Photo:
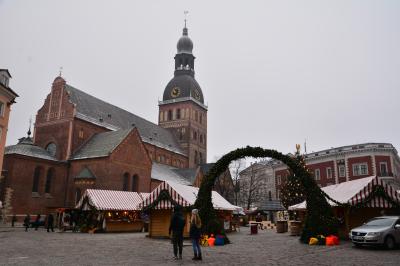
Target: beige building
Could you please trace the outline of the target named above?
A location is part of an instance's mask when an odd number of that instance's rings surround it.
[[[7,136],[9,118],[11,106],[15,102],[15,98],[19,96],[9,87],[9,79],[12,77],[7,69],[0,69],[0,169],[2,169],[3,163],[4,151],[6,140],[6,134]]]

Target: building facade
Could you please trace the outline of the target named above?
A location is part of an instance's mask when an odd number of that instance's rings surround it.
[[[370,176],[392,177],[394,182],[400,182],[400,159],[397,151],[393,145],[389,143],[366,143],[362,144],[358,144],[329,149],[311,153],[305,155],[306,166],[313,172],[314,178],[318,185],[322,187]],[[283,184],[286,182],[289,173],[286,166],[280,162],[274,161],[273,169],[276,185],[276,189],[278,197]]]
[[[193,44],[188,35],[188,31],[185,25],[182,37],[178,40],[174,77],[165,88],[163,99],[159,104],[160,113],[158,125],[71,86],[61,75],[55,79],[43,105],[37,113],[32,137],[29,129],[27,137],[21,138],[17,144],[7,147],[5,151],[4,178],[0,183],[1,197],[5,195],[4,191],[12,189],[14,193],[11,199],[11,212],[17,214],[49,213],[60,207],[74,207],[85,190],[90,188],[99,189],[149,192],[167,176],[159,175],[161,167],[175,172],[174,181],[184,180],[185,170],[198,168],[207,161],[207,108],[204,104],[204,97],[201,89],[194,77],[194,57],[192,53]]]

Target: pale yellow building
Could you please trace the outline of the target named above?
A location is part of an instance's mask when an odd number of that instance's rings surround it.
[[[9,118],[11,106],[15,102],[15,98],[19,96],[9,87],[9,81],[11,77],[10,72],[6,69],[0,69],[0,169],[2,169],[3,164],[4,150],[5,146],[8,127]]]

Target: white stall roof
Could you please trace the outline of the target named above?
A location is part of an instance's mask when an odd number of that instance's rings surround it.
[[[90,206],[98,210],[140,210],[139,204],[151,193],[142,193],[126,191],[105,190],[91,189],[87,189],[76,206],[76,208],[82,208],[86,210],[90,208]]]
[[[348,203],[354,205],[358,203],[363,201],[372,191],[375,186],[379,185],[383,186],[385,190],[389,197],[396,201],[400,201],[400,195],[395,191],[387,184],[384,184],[380,178],[376,176],[372,176],[364,178],[333,185],[321,188],[328,196],[337,201],[341,203]],[[391,207],[390,203],[383,199],[373,199],[369,205],[371,207]],[[306,209],[306,201],[289,207],[289,210],[293,210]],[[331,201],[328,201],[331,206],[335,206],[338,205]]]
[[[177,183],[164,181],[156,188],[151,192],[149,196],[143,201],[142,206],[144,207],[148,206],[158,199],[161,192],[167,190],[172,199],[176,201],[179,205],[187,207],[194,205],[195,201],[196,201],[199,188],[180,184]],[[212,191],[212,202],[215,209],[222,210],[236,210],[240,207],[235,206],[230,203],[218,193],[216,191]],[[170,201],[162,200],[154,207],[157,209],[170,209],[174,207]]]

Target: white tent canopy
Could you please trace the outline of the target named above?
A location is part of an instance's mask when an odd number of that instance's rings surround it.
[[[177,183],[164,181],[158,187],[154,189],[146,199],[144,199],[141,205],[142,207],[146,207],[152,204],[157,200],[163,190],[168,192],[172,199],[182,206],[187,207],[194,205],[195,201],[196,201],[199,188],[180,184]],[[230,203],[218,193],[216,191],[212,191],[212,202],[215,209],[220,210],[236,210],[241,207],[234,206]],[[154,208],[157,209],[169,209],[173,208],[173,204],[168,200],[160,200]]]
[[[140,210],[139,204],[151,193],[142,193],[126,191],[105,190],[91,189],[87,189],[76,206],[76,208],[86,210],[90,210],[91,206],[98,210],[124,210],[128,211],[135,210]]]
[[[400,194],[395,191],[390,185],[384,183],[380,177],[374,176],[363,178],[351,181],[341,183],[321,188],[327,195],[338,202],[343,203],[347,203],[353,205],[364,201],[372,192],[374,188],[378,185],[382,186],[387,194],[391,199],[400,203]],[[379,198],[375,198],[368,203],[368,207],[383,207],[381,208],[391,207],[391,203],[387,202],[385,199]],[[306,209],[306,201],[295,205],[290,206],[288,210],[297,210]],[[332,206],[338,206],[333,202],[328,200],[328,203]]]

